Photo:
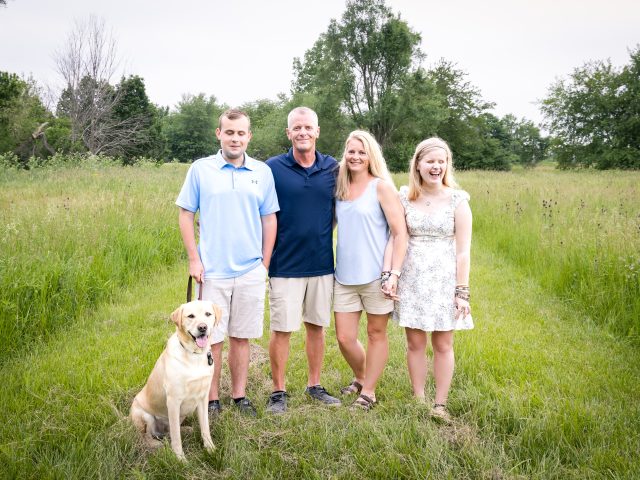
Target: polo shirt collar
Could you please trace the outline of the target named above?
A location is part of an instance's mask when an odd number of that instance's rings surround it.
[[[315,161],[311,168],[315,170],[319,169],[322,170],[326,169],[330,165],[327,161],[326,156],[322,154],[316,150],[315,153]],[[299,165],[296,161],[293,155],[293,150],[291,146],[288,152],[285,157],[285,162],[290,166],[298,165],[300,168],[304,168]]]
[[[244,168],[248,170],[255,170],[257,161],[245,153],[244,156],[244,161],[243,165],[239,167],[235,167],[235,166],[227,162],[222,155],[222,151],[220,149],[213,157],[215,164],[219,169],[221,169],[228,165],[234,168]]]

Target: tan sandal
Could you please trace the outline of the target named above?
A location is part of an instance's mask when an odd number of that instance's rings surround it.
[[[354,402],[352,406],[360,408],[366,411],[368,411],[373,408],[376,403],[376,400],[364,394],[360,394]]]
[[[343,395],[360,394],[361,391],[363,387],[360,383],[355,380],[348,385],[340,389],[340,393]]]
[[[446,408],[446,404],[434,404],[430,412],[430,417],[435,420],[440,421],[446,424],[452,424],[452,419]]]

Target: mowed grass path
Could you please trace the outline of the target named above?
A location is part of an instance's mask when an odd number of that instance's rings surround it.
[[[126,417],[132,397],[142,386],[173,327],[167,317],[184,296],[186,265],[176,265],[140,275],[137,282],[110,295],[110,302],[88,310],[74,321],[55,329],[48,340],[8,359],[0,369],[0,475],[5,478],[554,478],[640,478],[640,401],[640,354],[635,344],[610,335],[610,329],[584,319],[583,311],[557,297],[485,240],[474,242],[472,276],[475,330],[456,335],[457,368],[449,405],[457,421],[449,427],[428,420],[426,407],[412,402],[404,358],[405,342],[402,330],[390,324],[391,356],[378,390],[379,407],[368,413],[342,408],[329,410],[309,403],[302,394],[306,379],[302,334],[294,335],[287,384],[291,395],[290,412],[282,417],[265,416],[264,407],[270,388],[268,359],[266,355],[267,335],[254,347],[249,394],[259,408],[258,419],[245,419],[228,408],[211,429],[218,450],[210,456],[203,451],[194,417],[185,422],[195,430],[183,436],[188,464],[177,462],[168,447],[154,453],[142,449]],[[350,380],[348,368],[339,353],[332,328],[328,332],[323,382],[333,393]],[[223,393],[228,402],[228,384]]]

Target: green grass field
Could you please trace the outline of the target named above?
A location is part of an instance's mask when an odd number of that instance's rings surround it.
[[[302,334],[294,335],[288,375],[291,411],[280,417],[266,416],[264,409],[270,386],[266,336],[253,346],[249,394],[259,408],[258,419],[248,419],[227,408],[211,428],[217,451],[208,455],[201,446],[195,417],[184,422],[195,429],[183,435],[188,464],[178,462],[168,447],[148,453],[140,445],[126,417],[133,396],[141,388],[173,327],[167,316],[183,300],[187,268],[177,227],[177,211],[173,203],[186,171],[186,165],[116,167],[95,163],[83,167],[0,172],[0,386],[0,478],[517,478],[640,478],[640,341],[639,273],[640,265],[640,174],[635,172],[561,172],[546,168],[509,172],[462,172],[457,179],[471,195],[474,223],[471,286],[476,329],[456,335],[457,367],[449,403],[455,423],[446,427],[428,420],[427,407],[412,401],[405,361],[405,339],[401,328],[389,325],[390,359],[378,389],[379,406],[367,414],[344,407],[331,410],[310,404],[303,396],[306,373]],[[333,393],[350,380],[349,369],[339,353],[332,327],[328,332],[323,384]],[[229,401],[228,372],[223,373],[223,401]]]

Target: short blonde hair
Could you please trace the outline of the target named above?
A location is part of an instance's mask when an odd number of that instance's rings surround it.
[[[336,197],[340,200],[347,200],[348,194],[349,184],[351,180],[351,175],[347,167],[346,154],[348,143],[352,140],[359,140],[363,145],[369,159],[368,171],[373,176],[384,180],[395,186],[389,173],[381,148],[375,138],[368,132],[361,130],[352,131],[345,142],[345,146],[339,168],[337,183]]]
[[[454,178],[454,174],[452,153],[447,142],[437,137],[431,137],[420,142],[416,148],[414,155],[410,162],[409,177],[409,185],[408,200],[412,201],[418,198],[421,192],[422,178],[418,170],[418,164],[429,151],[438,148],[445,151],[447,163],[443,179],[443,185],[454,188],[459,187]]]
[[[292,118],[296,115],[307,115],[311,116],[314,121],[315,125],[318,126],[318,117],[317,113],[313,110],[309,108],[304,106],[300,106],[295,108],[289,112],[287,119],[287,127],[290,128],[292,123]]]

